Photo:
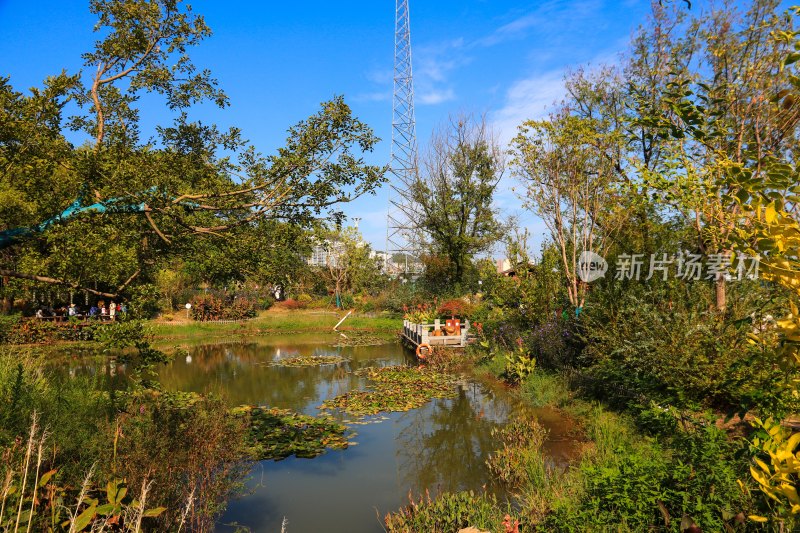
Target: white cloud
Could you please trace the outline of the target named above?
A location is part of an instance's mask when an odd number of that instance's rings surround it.
[[[487,36],[477,40],[474,44],[480,46],[492,46],[500,43],[512,38],[518,37],[524,35],[528,29],[540,24],[541,17],[537,14],[531,13],[518,18],[509,23],[501,26]]]
[[[382,91],[378,91],[365,93],[361,93],[357,94],[353,97],[354,101],[361,102],[378,102],[387,101],[391,100],[392,96],[392,92],[389,90]]]
[[[365,76],[367,80],[373,83],[381,85],[387,84],[391,84],[393,79],[393,69],[381,68],[383,69],[374,69],[366,72]]]
[[[417,95],[417,103],[424,105],[435,105],[455,99],[455,92],[450,88],[445,89],[432,89]]]
[[[460,38],[416,48],[414,59],[414,78],[416,97],[416,103],[423,105],[436,105],[456,99],[456,93],[450,82],[450,77],[453,71],[460,67],[469,63],[470,59],[464,55],[463,50],[464,41]]]
[[[602,7],[602,3],[597,0],[577,0],[567,3],[560,0],[551,0],[538,3],[534,9],[522,14],[520,10],[513,10],[504,17],[511,20],[503,24],[487,35],[474,41],[471,46],[489,47],[512,40],[523,38],[533,31],[551,43],[556,41],[561,42],[571,38],[571,29],[587,20],[597,19],[598,12]]]
[[[456,99],[456,92],[450,81],[451,74],[458,68],[470,62],[469,58],[464,55],[464,42],[462,38],[457,38],[446,41],[418,46],[414,49],[413,68],[416,102],[420,105],[436,105]],[[355,101],[375,102],[391,100],[393,87],[393,71],[382,69],[374,69],[365,73],[365,77],[377,89],[355,95]]]
[[[557,69],[515,81],[507,91],[502,106],[488,116],[497,139],[503,146],[507,146],[516,133],[519,125],[526,120],[544,118],[552,106],[564,97],[563,69]],[[515,216],[518,228],[527,228],[530,234],[529,251],[534,255],[538,252],[546,232],[542,221],[530,211],[523,207],[523,200],[519,197],[524,194],[524,186],[514,177],[509,168],[495,191],[494,204],[500,210],[504,217]]]
[[[498,109],[490,114],[490,120],[497,138],[501,143],[506,144],[516,135],[517,128],[524,120],[544,118],[552,106],[563,98],[564,92],[563,71],[560,69],[555,71],[547,72],[514,82],[507,92],[504,104]]]

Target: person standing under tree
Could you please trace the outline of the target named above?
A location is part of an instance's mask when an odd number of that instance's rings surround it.
[[[111,320],[115,320],[115,318],[117,307],[115,302],[111,300],[109,307],[109,315]]]

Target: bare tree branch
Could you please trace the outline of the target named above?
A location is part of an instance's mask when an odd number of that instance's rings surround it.
[[[120,296],[115,293],[108,293],[85,287],[73,282],[49,277],[23,273],[4,269],[0,269],[0,276],[5,276],[20,279],[25,279],[45,283],[64,286],[81,291],[85,291],[95,295],[110,298],[116,298]]]

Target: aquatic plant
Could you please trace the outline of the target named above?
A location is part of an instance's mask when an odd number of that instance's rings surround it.
[[[355,434],[348,431],[346,426],[338,423],[327,417],[315,417],[296,413],[287,409],[245,406],[232,410],[235,415],[249,417],[250,437],[256,445],[258,458],[264,460],[279,460],[294,455],[301,458],[312,458],[322,454],[328,449],[345,449],[353,443],[347,440]]]
[[[346,336],[340,337],[337,343],[332,346],[337,347],[368,346],[384,345],[388,343],[387,339],[376,336],[370,332],[356,331],[347,331]]]
[[[506,353],[506,364],[503,376],[505,380],[512,384],[518,384],[534,371],[536,363],[536,358],[535,360],[525,346],[521,338],[518,337],[516,341],[516,350]]]
[[[347,361],[346,358],[336,355],[321,355],[317,356],[299,356],[281,359],[270,362],[270,366],[299,367],[307,367],[327,365],[336,365]]]
[[[357,375],[365,377],[374,383],[371,390],[352,391],[324,401],[320,408],[324,410],[338,409],[355,416],[368,416],[383,412],[400,412],[418,408],[434,398],[445,398],[454,396],[456,379],[450,375],[421,367],[389,366],[387,367],[369,367],[356,371]]]
[[[496,479],[513,488],[519,487],[528,480],[535,471],[538,477],[547,477],[547,473],[541,448],[547,435],[547,431],[533,419],[520,419],[509,422],[506,426],[492,429],[491,434],[494,439],[502,443],[502,447],[490,455],[486,462],[490,471]]]
[[[494,496],[484,493],[476,494],[472,491],[440,494],[434,499],[427,492],[417,500],[409,494],[409,504],[398,511],[386,515],[384,522],[387,532],[403,532],[448,533],[458,531],[464,528],[476,528],[480,531],[509,531],[507,524],[520,524],[510,517],[508,506],[499,504]]]

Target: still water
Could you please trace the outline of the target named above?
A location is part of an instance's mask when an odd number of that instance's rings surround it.
[[[351,427],[358,434],[350,439],[359,443],[345,450],[329,451],[314,459],[289,458],[278,462],[262,461],[254,469],[248,483],[249,494],[231,501],[216,530],[233,531],[236,523],[255,532],[280,533],[283,519],[288,519],[288,532],[368,533],[384,531],[381,517],[407,503],[409,494],[469,489],[498,491],[489,484],[485,460],[496,447],[490,431],[524,408],[516,403],[497,385],[465,381],[454,398],[433,400],[424,407],[404,413],[390,413],[378,422]],[[186,347],[159,373],[159,380],[166,389],[218,394],[231,405],[251,404],[287,408],[308,414],[319,414],[317,407],[326,399],[369,384],[352,372],[366,366],[417,364],[412,354],[396,343],[365,347],[333,347],[334,337],[294,337],[263,337],[257,339]],[[556,464],[568,457],[573,450],[570,424],[553,411],[532,412],[551,431],[545,450]],[[298,355],[340,355],[348,361],[338,365],[299,368],[275,366],[269,363]],[[118,365],[115,371],[125,373]]]

